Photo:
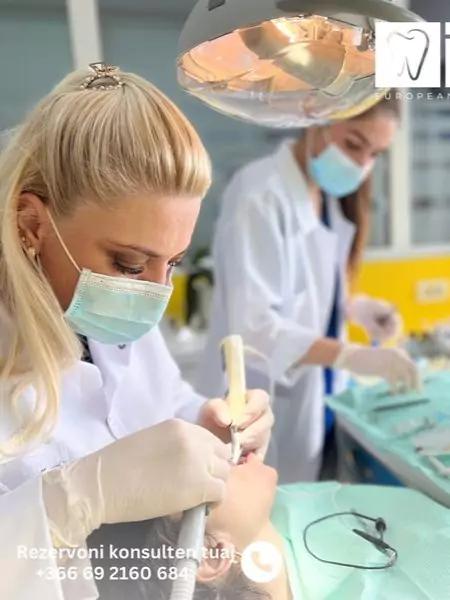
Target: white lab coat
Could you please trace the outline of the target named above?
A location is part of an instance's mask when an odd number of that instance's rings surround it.
[[[49,442],[22,456],[0,465],[0,566],[2,574],[0,581],[0,599],[17,600],[85,600],[98,597],[93,583],[85,581],[59,583],[36,575],[37,570],[56,566],[54,559],[31,561],[17,558],[17,545],[46,549],[52,548],[41,491],[40,472],[93,452],[119,438],[174,417],[195,422],[204,399],[182,380],[178,369],[171,357],[158,330],[154,330],[135,343],[123,347],[109,346],[89,341],[95,365],[80,361],[64,374],[61,385],[61,407],[59,421]],[[3,440],[15,427],[5,408],[5,403],[0,401],[0,435]],[[32,389],[23,398],[22,406],[26,409],[33,397]]]
[[[214,245],[215,285],[209,339],[197,379],[197,387],[203,394],[220,395],[225,390],[218,347],[221,339],[228,334],[242,334],[246,345],[253,347],[269,359],[272,376],[276,383],[274,404],[275,424],[267,461],[277,467],[281,483],[315,479],[318,473],[324,434],[323,373],[320,367],[294,367],[315,341],[325,334],[332,307],[336,271],[339,267],[341,283],[340,305],[344,303],[345,273],[354,233],[354,225],[344,218],[336,201],[328,198],[331,230],[322,225],[314,211],[302,173],[293,157],[290,143],[284,143],[275,154],[248,165],[235,175],[225,193]],[[261,371],[262,361],[257,361],[256,371]],[[248,354],[247,365],[256,362]],[[254,376],[249,385],[259,385]]]

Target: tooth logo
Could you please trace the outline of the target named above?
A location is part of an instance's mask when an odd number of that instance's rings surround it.
[[[420,78],[430,47],[430,38],[426,31],[416,28],[410,30],[406,35],[399,32],[394,32],[389,35],[388,40],[394,60],[394,64],[398,64],[398,59],[400,62],[400,67],[397,73],[399,77],[403,76],[406,70],[411,80],[416,81]]]
[[[376,72],[375,77],[376,87],[385,88],[439,88],[441,84],[441,23],[392,23],[382,22],[376,24]]]

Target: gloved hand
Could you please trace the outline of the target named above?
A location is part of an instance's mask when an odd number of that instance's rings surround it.
[[[136,433],[111,444],[98,451],[64,467],[43,474],[43,494],[53,540],[56,546],[76,546],[82,544],[90,533],[104,523],[139,521],[177,513],[201,504],[221,501],[225,492],[226,483],[231,467],[230,463],[231,449],[204,428],[179,420],[173,419]]]
[[[393,305],[381,300],[377,300],[363,295],[355,297],[348,302],[346,313],[349,320],[365,328],[371,339],[378,342],[384,342],[400,334],[403,326],[402,318]]]
[[[239,438],[244,456],[252,452],[263,461],[269,444],[272,427],[274,423],[274,417],[271,409],[269,395],[261,390],[247,391],[247,400],[246,409],[238,425],[240,433]],[[199,424],[208,429],[225,442],[230,442],[230,434],[229,429],[231,422],[229,406],[223,399],[216,399],[205,402],[200,412]]]
[[[375,376],[385,379],[393,389],[407,388],[406,389],[420,389],[420,378],[418,370],[415,364],[404,350],[393,348],[372,348],[364,346],[347,344],[343,347],[336,360],[333,366],[338,369],[347,370],[356,375]]]

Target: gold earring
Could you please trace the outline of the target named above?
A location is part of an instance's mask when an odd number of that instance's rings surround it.
[[[38,254],[36,249],[31,245],[29,245],[28,241],[25,235],[19,232],[20,236],[20,239],[29,258],[34,262],[36,261]]]

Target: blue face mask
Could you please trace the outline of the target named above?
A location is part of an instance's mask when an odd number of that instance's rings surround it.
[[[80,274],[78,282],[71,303],[65,313],[65,318],[75,332],[102,343],[114,345],[128,343],[138,339],[147,333],[160,322],[170,299],[173,287],[165,285],[122,277],[114,277],[96,273],[86,269],[80,269],[69,252],[57,229],[54,220],[50,217],[53,227],[60,243],[69,259]]]
[[[309,167],[310,175],[318,186],[326,193],[332,196],[339,198],[355,192],[366,178],[372,169],[372,165],[368,165],[364,167],[360,166],[354,161],[334,143],[330,143],[324,151],[316,157],[309,160]]]

